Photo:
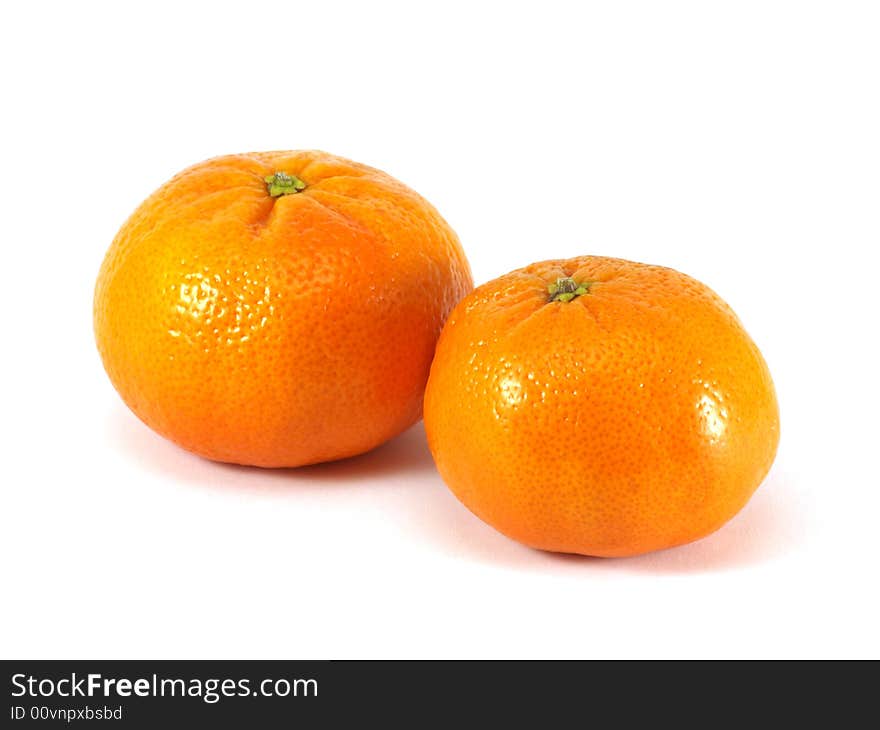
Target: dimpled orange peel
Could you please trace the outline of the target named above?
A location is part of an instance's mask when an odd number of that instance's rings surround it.
[[[103,262],[94,295],[94,326],[98,348],[109,378],[127,404],[148,426],[188,450],[213,460],[266,467],[296,466],[346,457],[367,451],[406,429],[421,417],[423,391],[437,337],[452,306],[473,287],[469,267],[455,233],[428,202],[406,186],[379,170],[318,151],[247,153],[212,159],[184,170],[150,196],[120,229]]]
[[[778,407],[770,374],[761,354],[730,307],[705,285],[675,270],[612,258],[586,257],[537,263],[480,286],[456,306],[441,335],[426,391],[425,422],[430,447],[439,470],[451,490],[473,513],[509,537],[538,549],[598,556],[629,556],[688,543],[717,530],[745,505],[773,463],[779,436]]]

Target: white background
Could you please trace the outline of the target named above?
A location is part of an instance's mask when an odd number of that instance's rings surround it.
[[[880,240],[880,29],[877,4],[852,2],[608,3],[452,3],[433,3],[5,3],[0,11],[3,409],[0,652],[6,658],[660,657],[878,657],[878,524],[878,248]],[[264,471],[211,464],[156,437],[127,410],[106,379],[92,339],[91,298],[99,263],[117,228],[147,194],[182,167],[214,155],[252,150],[319,147],[385,169],[429,198],[459,233],[479,283],[538,259],[596,253],[673,266],[708,283],[732,304],[763,351],[778,385],[783,437],[775,468],[746,509],[722,531],[694,545],[636,559],[602,560],[541,554],[507,540],[470,515],[448,492],[433,468],[421,425],[367,456],[295,471]]]

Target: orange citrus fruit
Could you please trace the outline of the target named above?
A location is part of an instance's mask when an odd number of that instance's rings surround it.
[[[94,300],[94,325],[98,347],[109,377],[127,404],[149,427],[191,451],[213,460],[268,467],[296,466],[346,457],[369,450],[410,426],[421,417],[422,396],[436,340],[450,309],[473,287],[469,267],[456,234],[427,201],[398,181],[376,169],[318,151],[247,153],[211,159],[181,172],[144,201],[117,233],[100,270]]]
[[[770,469],[779,436],[778,407],[770,374],[761,354],[729,306],[705,285],[675,270],[616,259],[588,256],[533,264],[478,287],[455,307],[441,335],[426,391],[425,422],[429,444],[440,473],[457,497],[476,515],[512,539],[540,549],[600,556],[628,556],[687,543],[717,530],[743,507]]]

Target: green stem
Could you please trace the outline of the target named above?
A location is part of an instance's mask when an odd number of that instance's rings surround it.
[[[590,287],[595,283],[591,281],[584,281],[579,283],[570,277],[559,278],[553,283],[548,285],[549,301],[552,302],[557,301],[564,302],[568,302],[579,296],[589,293]]]
[[[306,183],[294,175],[285,172],[277,171],[272,175],[263,178],[268,187],[269,196],[274,197],[298,193],[306,188]]]

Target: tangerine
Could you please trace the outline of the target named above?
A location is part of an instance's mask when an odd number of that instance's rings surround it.
[[[671,269],[612,258],[589,256],[536,263],[480,286],[456,306],[441,334],[426,390],[425,423],[431,453],[446,484],[473,513],[509,537],[539,549],[599,556],[629,556],[687,543],[717,530],[741,509],[764,478],[773,462],[779,438],[779,414],[773,383],[763,357],[730,307],[704,284]]]
[[[456,234],[430,204],[411,189],[379,170],[319,151],[280,151],[223,156],[197,164],[181,172],[144,201],[117,233],[100,270],[94,298],[94,326],[98,348],[109,377],[126,403],[148,426],[188,450],[213,460],[266,467],[289,467],[343,458],[367,451],[406,429],[421,417],[423,392],[437,337],[452,306],[472,288],[470,269]]]

